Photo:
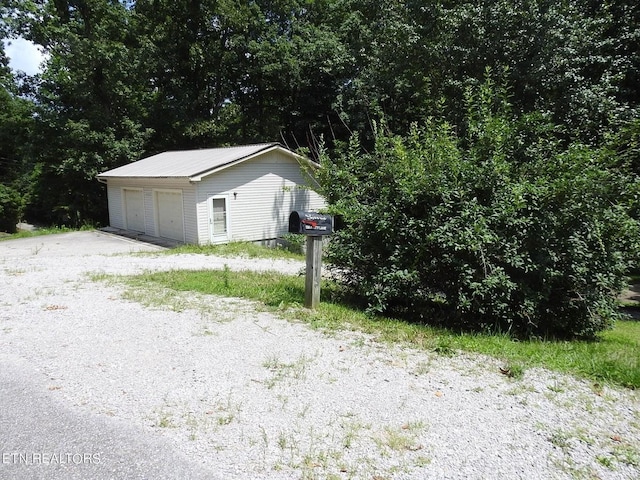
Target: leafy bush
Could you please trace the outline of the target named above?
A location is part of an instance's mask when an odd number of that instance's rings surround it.
[[[302,235],[289,233],[284,233],[281,237],[284,243],[284,248],[288,251],[292,253],[299,254],[305,254],[305,248],[306,236]]]
[[[16,226],[20,219],[22,204],[22,200],[20,194],[15,190],[0,183],[0,231],[11,233],[16,233]]]
[[[554,140],[554,128],[540,116],[512,119],[504,94],[489,82],[469,95],[466,131],[460,138],[448,124],[431,121],[402,138],[378,132],[374,151],[363,153],[356,135],[337,158],[323,157],[319,178],[333,213],[342,215],[347,226],[332,237],[327,257],[347,291],[365,300],[370,312],[401,315],[416,320],[474,329],[497,329],[517,335],[592,336],[611,325],[617,314],[615,295],[622,289],[628,261],[638,248],[638,223],[627,214],[637,192],[637,185],[619,171],[609,167],[611,152],[575,145],[562,149]]]

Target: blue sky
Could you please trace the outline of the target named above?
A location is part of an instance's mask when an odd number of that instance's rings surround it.
[[[40,64],[46,57],[33,43],[22,38],[17,39],[4,40],[5,53],[9,59],[9,64],[13,71],[21,70],[30,75],[33,75],[40,72]]]

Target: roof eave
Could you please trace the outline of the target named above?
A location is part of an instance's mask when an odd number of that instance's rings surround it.
[[[307,163],[311,168],[319,168],[319,164],[314,162],[309,159],[283,147],[278,144],[274,144],[265,148],[246,156],[231,161],[227,163],[205,171],[201,172],[189,177],[189,182],[200,182],[203,178],[236,165],[252,159],[273,150],[279,150],[288,155],[295,158],[299,162]]]
[[[143,175],[109,175],[99,174],[97,176],[98,180],[119,179],[147,179],[151,178],[156,179],[174,179],[187,180],[190,178],[186,175],[176,176],[171,176],[163,175],[165,176]]]

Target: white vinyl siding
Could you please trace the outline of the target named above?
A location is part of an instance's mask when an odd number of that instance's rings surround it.
[[[229,222],[231,235],[230,240],[256,241],[277,238],[288,231],[288,218],[292,210],[317,210],[324,207],[325,203],[319,195],[305,187],[306,183],[297,160],[277,152],[271,152],[257,158],[215,173],[205,178],[198,184],[197,205],[198,219],[208,218],[208,198],[212,196],[227,195],[228,200]],[[198,231],[199,243],[206,243],[210,241],[208,220],[200,223]]]

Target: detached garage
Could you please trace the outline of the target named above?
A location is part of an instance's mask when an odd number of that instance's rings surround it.
[[[254,145],[161,153],[100,174],[97,179],[106,184],[110,226],[122,230],[194,244],[221,243],[232,241],[261,241],[275,239],[288,231],[288,215],[294,210],[318,210],[325,206],[324,200],[309,187],[315,181],[309,173],[319,165],[275,143]]]

